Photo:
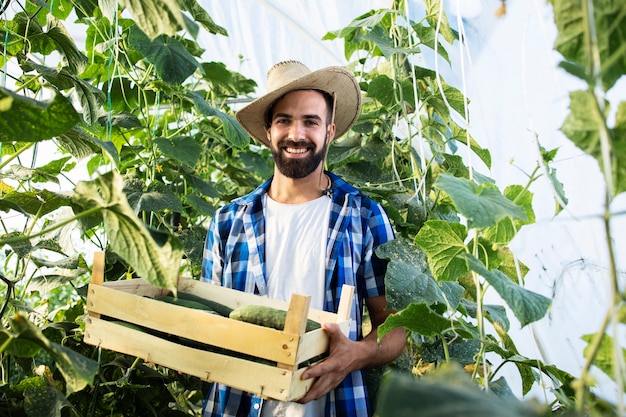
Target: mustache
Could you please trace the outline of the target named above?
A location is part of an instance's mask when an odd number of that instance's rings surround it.
[[[282,147],[291,147],[295,148],[304,147],[315,148],[315,144],[313,142],[306,140],[295,141],[290,139],[283,139],[283,140],[278,141],[277,146]]]

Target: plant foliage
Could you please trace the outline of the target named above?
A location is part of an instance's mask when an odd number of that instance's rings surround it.
[[[101,351],[82,342],[90,254],[97,250],[106,252],[105,280],[141,277],[156,286],[175,291],[178,274],[199,277],[206,224],[217,207],[252,190],[272,172],[269,150],[255,146],[233,116],[232,103],[250,98],[257,84],[218,62],[208,62],[196,39],[201,30],[220,37],[229,35],[193,0],[60,1],[25,1],[13,15],[1,8],[0,38],[5,40],[0,65],[7,65],[9,86],[0,88],[0,210],[19,223],[17,227],[1,218],[2,271],[0,415],[48,416],[137,416],[198,414],[205,382],[115,352]],[[399,326],[408,329],[407,354],[389,367],[406,375],[382,384],[375,376],[369,387],[379,406],[379,414],[399,416],[417,399],[424,412],[445,416],[472,409],[473,415],[539,415],[543,410],[515,400],[507,382],[499,376],[500,365],[512,363],[521,375],[523,396],[545,376],[551,381],[561,406],[612,409],[586,392],[575,394],[572,375],[537,359],[521,356],[509,334],[511,312],[523,327],[544,318],[552,300],[524,288],[525,267],[507,247],[522,227],[535,222],[531,187],[542,167],[556,191],[559,209],[568,202],[551,164],[557,151],[542,149],[542,159],[526,184],[500,189],[488,175],[492,156],[467,129],[468,98],[422,60],[425,49],[450,64],[447,48],[460,40],[442,12],[442,0],[424,0],[426,14],[418,22],[407,19],[405,1],[355,17],[350,24],[323,37],[343,40],[346,61],[359,80],[365,98],[361,116],[350,133],[329,148],[328,167],[385,205],[399,238],[377,249],[377,255],[388,260],[387,291],[391,308],[398,310],[379,329],[381,336]],[[590,88],[572,93],[571,111],[561,130],[603,166],[610,197],[622,191],[626,105],[619,104],[613,125],[608,124],[609,104],[604,95],[624,73],[624,9],[620,2],[595,0],[593,13],[572,0],[551,0],[559,33],[555,47],[564,57],[562,68],[586,81]],[[588,363],[619,376],[611,359],[609,338],[589,335]],[[491,305],[483,302],[486,292],[495,290],[503,305]],[[78,45],[71,35],[70,24],[85,33],[85,44]],[[41,163],[39,156],[52,146],[61,157]],[[446,374],[444,364],[460,364],[465,370]],[[494,368],[486,355],[497,357],[500,364]]]

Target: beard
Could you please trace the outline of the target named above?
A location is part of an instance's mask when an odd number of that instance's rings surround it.
[[[319,151],[315,152],[316,148],[314,144],[310,142],[303,143],[285,139],[270,148],[276,166],[280,173],[289,178],[296,179],[304,178],[316,170],[319,165],[323,160],[325,156],[327,146],[326,142]],[[283,151],[287,147],[300,148],[305,147],[314,152],[305,158],[298,158],[296,159],[287,157]]]

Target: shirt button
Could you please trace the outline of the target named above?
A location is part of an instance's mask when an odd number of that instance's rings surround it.
[[[254,409],[257,410],[259,409],[260,405],[259,403],[255,403],[253,406]]]

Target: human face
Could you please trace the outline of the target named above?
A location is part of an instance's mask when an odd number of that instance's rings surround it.
[[[279,100],[274,106],[271,122],[267,135],[276,167],[280,173],[290,178],[297,179],[303,178],[313,173],[320,167],[325,156],[327,145],[334,131],[331,126],[327,126],[327,106],[323,96],[319,92],[308,90],[300,90],[288,93]]]

